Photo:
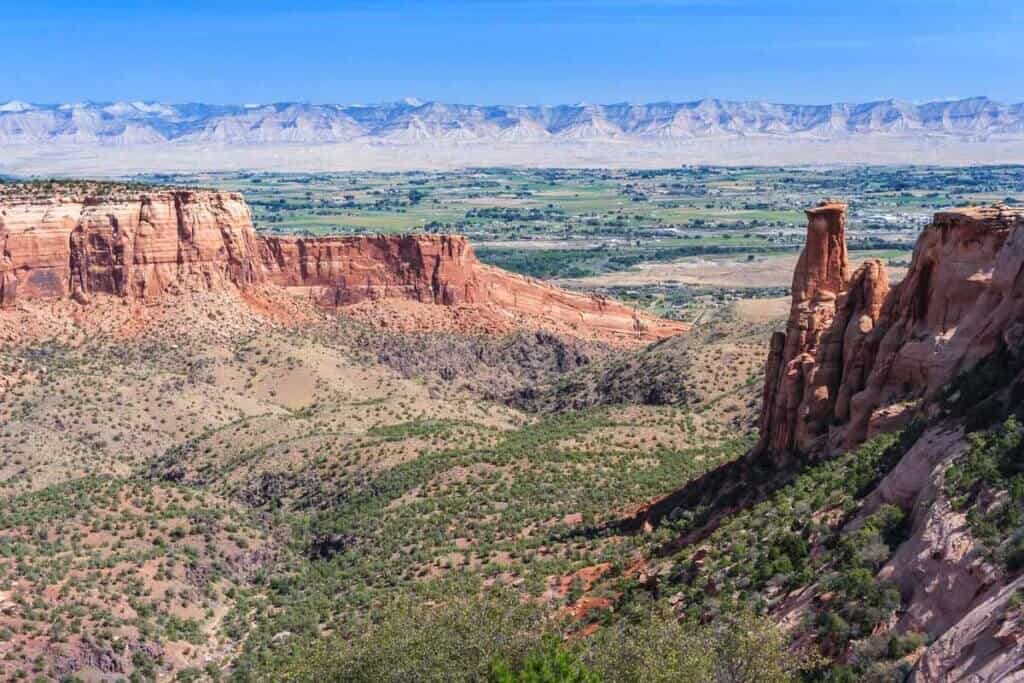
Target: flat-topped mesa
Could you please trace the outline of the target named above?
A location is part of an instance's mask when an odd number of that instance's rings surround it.
[[[844,269],[822,266],[834,251],[837,264],[845,259],[845,250],[821,249],[820,235],[826,231],[815,209],[809,212],[808,242],[794,276],[793,305],[786,333],[776,333],[768,356],[759,449],[772,452],[809,451],[826,444],[838,447],[856,445],[877,432],[897,427],[910,415],[908,408],[920,399],[933,397],[943,386],[983,358],[1004,348],[1017,349],[1024,338],[1024,237],[1022,211],[1001,206],[964,208],[939,213],[919,237],[906,278],[890,291],[885,267],[878,261],[868,261],[849,277],[833,278]]]
[[[127,298],[154,299],[168,289],[181,287],[211,289],[231,284],[242,286],[261,280],[261,273],[255,269],[256,241],[249,208],[240,194],[189,190],[155,191],[132,198],[37,201],[0,205],[0,242],[3,246],[3,257],[0,263],[0,306],[11,307],[20,299],[73,297],[84,302],[94,293],[111,294]]]
[[[204,191],[154,191],[128,198],[35,201],[0,205],[0,304],[11,308],[19,298],[28,299],[73,297],[84,303],[97,292],[129,299],[154,300],[169,290],[212,290],[269,282],[288,287],[307,287],[318,291],[323,304],[340,305],[364,300],[395,297],[440,304],[472,303],[479,298],[475,272],[478,262],[464,237],[441,235],[313,238],[257,236],[249,209],[241,194]]]
[[[305,238],[265,236],[260,238],[261,263],[270,282],[286,287],[305,288],[320,305],[344,306],[370,300],[397,298],[428,304],[489,306],[512,318],[527,318],[565,330],[574,330],[583,335],[609,339],[657,340],[686,330],[682,323],[657,318],[602,296],[573,293],[532,278],[526,277],[480,263],[466,237],[458,235],[406,235]]]
[[[635,342],[651,341],[684,331],[684,324],[660,319],[603,297],[570,292],[480,263],[465,237],[456,235],[349,236],[312,238],[256,235],[249,208],[240,194],[201,190],[132,188],[100,197],[84,192],[69,198],[34,196],[0,202],[0,308],[13,308],[19,301],[72,297],[84,305],[100,293],[128,300],[159,300],[164,294],[176,291],[246,289],[254,286],[302,288],[319,304],[337,308],[369,300],[400,299],[426,304],[487,306],[503,321],[502,326],[536,325],[552,327],[584,337]]]

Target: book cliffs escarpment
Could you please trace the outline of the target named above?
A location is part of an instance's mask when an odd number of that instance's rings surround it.
[[[860,443],[873,434],[902,424],[918,400],[934,397],[945,384],[987,356],[1004,348],[1016,349],[1024,339],[1024,212],[1002,206],[964,208],[938,213],[920,235],[906,277],[891,289],[883,263],[873,259],[851,273],[845,245],[845,205],[828,201],[808,211],[807,241],[794,273],[791,310],[786,331],[774,334],[767,363],[758,448],[766,453],[808,452],[824,447],[842,448]]]
[[[409,145],[426,141],[539,143],[544,141],[663,140],[764,135],[775,136],[806,135],[820,137],[875,134],[959,136],[1019,135],[1024,133],[1024,103],[1006,104],[982,97],[917,104],[893,99],[860,103],[833,103],[814,105],[734,101],[709,98],[687,102],[550,105],[473,105],[412,100],[369,105],[315,104],[292,102],[240,106],[133,102],[42,104],[12,101],[0,105],[0,145],[43,144],[128,146],[157,144],[162,142],[240,144],[297,143],[335,143],[363,140]]]
[[[260,287],[300,288],[322,306],[345,306],[369,300],[394,299],[448,306],[488,306],[510,316],[605,340],[649,341],[683,331],[682,324],[652,317],[603,297],[578,294],[481,264],[464,236],[448,235],[363,236],[313,238],[257,235],[249,208],[241,194],[198,190],[156,190],[122,196],[11,200],[0,202],[0,308],[12,308],[22,301],[71,297],[85,305],[101,294],[129,300],[155,301],[170,293],[198,290],[250,290]]]
[[[469,166],[526,165],[581,167],[607,166],[659,168],[681,164],[820,164],[826,158],[842,158],[845,163],[928,164],[1020,163],[1024,158],[1024,104],[1001,103],[982,97],[917,104],[898,100],[811,105],[732,101],[708,98],[689,102],[549,105],[478,105],[415,101],[366,105],[287,103],[237,106],[132,102],[43,104],[12,101],[0,105],[0,172],[27,175],[82,175],[224,170],[310,171],[459,169]]]

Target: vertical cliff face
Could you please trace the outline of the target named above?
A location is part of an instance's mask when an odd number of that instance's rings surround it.
[[[879,262],[867,262],[851,276],[845,239],[846,205],[835,202],[826,202],[807,211],[807,240],[794,271],[791,312],[785,333],[776,333],[771,342],[760,423],[760,448],[779,452],[808,448],[825,433],[839,402],[841,410],[846,410],[849,398],[841,388],[846,363],[853,363],[880,313],[881,303],[888,289],[884,268]]]
[[[451,305],[480,302],[480,285],[477,275],[478,263],[467,240],[457,235],[405,235],[399,236],[301,238],[267,236],[260,241],[260,262],[272,282],[283,286],[315,288],[322,303],[333,305],[345,305],[373,299],[402,298],[424,303]]]
[[[56,201],[47,203],[29,203],[0,206],[0,242],[4,248],[0,261],[0,281],[4,282],[0,304],[6,308],[12,307],[20,297],[47,298],[66,296],[69,292],[70,272],[70,248],[69,237],[77,222],[82,210],[81,203]]]
[[[0,307],[11,308],[20,300],[72,297],[83,304],[101,294],[134,300],[154,300],[171,291],[245,289],[255,285],[301,288],[317,302],[330,308],[389,298],[445,306],[475,305],[489,307],[488,315],[502,320],[504,327],[530,322],[606,340],[650,341],[684,331],[683,324],[659,319],[602,297],[577,294],[480,264],[466,238],[455,235],[357,236],[311,238],[256,235],[248,206],[240,194],[195,190],[157,190],[114,197],[12,201],[0,202]]]
[[[1021,212],[1003,207],[971,208],[939,213],[919,238],[906,279],[890,291],[885,267],[878,261],[868,261],[849,277],[843,231],[843,207],[829,203],[809,211],[808,239],[794,275],[792,308],[786,332],[774,335],[767,363],[759,448],[766,452],[809,451],[828,442],[849,446],[863,441],[875,431],[897,425],[906,406],[935,393],[959,373],[1024,334],[1024,239]]]
[[[74,297],[83,302],[96,292],[137,299],[154,299],[170,289],[214,289],[268,282],[284,286],[318,288],[324,303],[341,306],[369,299],[400,297],[426,303],[450,305],[477,302],[481,293],[475,270],[480,267],[466,239],[460,236],[402,236],[301,238],[256,236],[248,206],[240,194],[203,191],[158,191],[131,198],[36,202],[0,206],[0,303],[10,308],[19,299]]]
[[[174,286],[209,289],[232,284],[240,286],[258,281],[262,274],[256,266],[256,240],[248,207],[240,194],[192,191],[160,191],[129,199],[87,199],[81,202],[54,201],[43,203],[22,203],[0,207],[0,239],[4,254],[0,271],[0,303],[9,308],[20,298],[61,298],[69,295],[83,302],[96,292],[130,298],[153,299]]]
[[[170,288],[216,289],[231,284],[242,286],[259,281],[262,274],[256,266],[256,241],[248,208],[240,195],[222,193],[169,192],[145,196],[136,202],[86,204],[70,237],[70,289],[75,298],[84,299],[94,292],[144,299],[157,297]]]
[[[466,237],[456,235],[409,235],[401,236],[300,238],[271,236],[260,238],[260,264],[270,282],[284,287],[305,288],[321,305],[340,306],[393,298],[443,306],[480,305],[511,319],[524,317],[561,329],[606,339],[655,340],[685,331],[685,325],[651,316],[604,297],[575,293],[480,263]]]
[[[845,443],[858,443],[879,429],[887,428],[887,416],[880,411],[899,417],[890,407],[902,402],[931,397],[958,374],[999,349],[1018,345],[1024,323],[1024,242],[1022,212],[1004,207],[975,207],[939,213],[918,239],[908,274],[885,303],[879,324],[863,357],[871,369],[863,390],[852,397]]]
[[[9,237],[9,232],[6,228],[2,215],[0,215],[0,309],[12,307],[16,299],[18,282],[14,272],[12,248],[8,245]]]

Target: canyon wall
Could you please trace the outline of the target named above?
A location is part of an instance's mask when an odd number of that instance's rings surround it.
[[[84,301],[95,292],[137,299],[155,299],[169,289],[214,289],[263,283],[318,289],[323,304],[342,305],[373,299],[400,297],[420,302],[450,305],[479,302],[482,294],[476,271],[482,269],[465,237],[441,235],[332,237],[314,238],[256,235],[248,206],[240,194],[203,191],[151,192],[136,198],[94,199],[0,204],[0,245],[3,249],[0,264],[0,305],[11,307],[20,299],[73,297]]]
[[[389,236],[302,238],[268,236],[260,239],[261,264],[272,282],[283,286],[319,288],[322,303],[333,305],[353,304],[369,299],[400,298],[426,303],[449,305],[478,302],[481,298],[481,286],[476,273],[480,266],[466,238],[454,235],[403,235]]]
[[[304,238],[267,236],[260,239],[261,264],[270,281],[281,286],[306,288],[320,304],[330,306],[343,306],[369,300],[399,298],[418,302],[451,306],[464,304],[492,306],[505,311],[526,313],[557,324],[562,328],[595,331],[604,336],[633,335],[643,339],[656,339],[683,331],[682,325],[650,316],[602,296],[573,293],[532,278],[522,276],[480,263],[467,239],[459,234]]]
[[[454,235],[350,236],[313,238],[256,235],[249,208],[240,194],[197,190],[158,190],[132,196],[36,199],[0,202],[0,307],[9,308],[24,300],[71,297],[86,304],[98,293],[132,300],[156,300],[169,291],[243,289],[255,286],[301,288],[320,305],[337,308],[370,300],[393,299],[448,306],[488,306],[510,316],[613,338],[652,340],[682,332],[685,325],[647,315],[604,297],[574,293],[480,263],[465,237]]]
[[[1002,206],[964,208],[938,213],[919,237],[906,278],[891,290],[883,263],[869,260],[850,275],[845,243],[845,205],[827,202],[808,211],[808,237],[794,274],[791,311],[786,331],[774,334],[767,363],[758,449],[769,452],[810,451],[825,445],[844,447],[859,443],[878,431],[899,425],[919,399],[932,397],[959,373],[1000,348],[1018,346],[1024,336],[1024,213]]]
[[[0,284],[0,306],[11,307],[20,299],[73,297],[85,303],[96,292],[130,298],[151,299],[174,287],[213,289],[231,284],[242,286],[259,281],[262,275],[256,267],[257,239],[253,230],[250,211],[240,195],[232,193],[176,191],[160,191],[129,199],[88,198],[81,201],[62,201],[14,203],[0,206]]]

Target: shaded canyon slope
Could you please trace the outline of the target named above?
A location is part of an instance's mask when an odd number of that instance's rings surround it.
[[[1022,212],[1002,206],[964,208],[938,213],[919,237],[907,277],[891,288],[882,262],[870,261],[850,273],[845,244],[845,205],[827,202],[808,210],[808,237],[794,274],[791,314],[785,331],[774,334],[768,359],[758,445],[747,461],[792,467],[794,462],[815,463],[824,458],[858,458],[854,447],[881,434],[903,428],[900,445],[890,447],[892,462],[833,528],[841,548],[859,534],[866,534],[884,510],[901,509],[906,516],[906,539],[893,543],[892,552],[875,573],[876,586],[893,586],[901,597],[891,615],[875,625],[871,636],[925,634],[927,642],[911,653],[912,681],[1019,680],[1024,674],[1024,628],[1020,611],[1022,578],[1018,547],[1022,528],[1012,520],[1022,502],[1010,482],[1019,465],[1019,426],[1024,346],[1024,222]],[[772,610],[782,623],[794,624],[814,613],[835,613],[833,584],[819,580],[779,601]],[[840,662],[855,663],[869,633],[833,654]]]
[[[453,307],[465,306],[487,308],[490,319],[537,327],[552,327],[562,332],[614,343],[643,343],[682,332],[684,325],[650,316],[603,297],[577,294],[479,263],[466,238],[454,235],[358,236],[313,238],[257,235],[249,209],[241,194],[211,191],[158,189],[120,195],[9,199],[0,204],[0,308],[11,308],[23,300],[71,298],[86,304],[97,295],[111,295],[128,300],[154,301],[169,293],[192,290],[254,290],[264,287],[299,288],[317,303],[333,308],[369,301],[396,300]]]

